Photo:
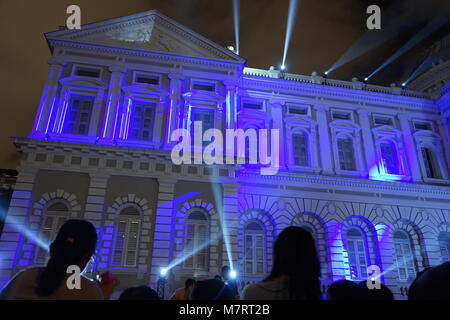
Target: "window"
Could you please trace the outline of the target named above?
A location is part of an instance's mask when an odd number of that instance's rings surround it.
[[[101,73],[101,69],[99,68],[83,66],[77,66],[76,65],[74,74],[77,76],[90,77],[95,78],[99,78]]]
[[[399,280],[405,281],[416,278],[416,271],[414,257],[411,244],[410,237],[405,232],[401,231],[396,231],[394,234],[394,246]]]
[[[204,82],[194,81],[192,84],[192,89],[197,90],[199,90],[213,92],[215,91],[215,84],[210,82]]]
[[[202,125],[202,137],[204,133],[204,132],[209,129],[214,128],[214,111],[212,110],[197,109],[193,109],[192,114],[191,133],[192,139],[192,143],[196,142],[195,141],[194,121],[200,121]],[[209,144],[211,142],[205,141],[203,141],[203,147]]]
[[[87,96],[75,95],[71,95],[69,99],[64,125],[63,132],[67,134],[87,135],[89,131],[89,126],[95,97]]]
[[[337,141],[338,155],[340,167],[341,170],[345,170],[352,171],[356,170],[355,165],[354,153],[353,144],[353,140],[349,137],[341,137],[337,139]]]
[[[393,119],[390,117],[378,116],[374,116],[374,124],[377,125],[392,125],[393,123]]]
[[[395,174],[395,175],[399,174],[398,162],[398,158],[396,149],[395,145],[392,142],[386,141],[380,143],[380,147],[382,164],[384,169],[384,172],[388,174]]]
[[[195,210],[190,213],[187,219],[185,239],[185,250],[186,254],[190,254],[198,248],[202,247],[203,249],[190,256],[184,263],[184,268],[195,269],[204,271],[208,270],[208,250],[209,246],[206,246],[210,239],[209,230],[209,222],[205,213],[201,210]]]
[[[250,102],[244,102],[243,104],[243,108],[249,109],[260,110],[262,109],[262,103]]]
[[[144,83],[154,85],[158,85],[160,80],[159,76],[154,75],[142,74],[138,74],[135,74],[134,82],[137,83]]]
[[[367,278],[367,267],[368,263],[366,253],[366,248],[365,239],[362,233],[358,228],[352,228],[347,231],[346,235],[347,241],[347,248],[351,278],[357,280],[362,280]]]
[[[309,165],[308,160],[308,154],[307,149],[308,145],[307,140],[307,135],[304,133],[300,133],[298,132],[293,134],[292,139],[293,150],[294,164],[298,166],[307,166]]]
[[[41,237],[50,243],[54,239],[59,229],[66,220],[68,220],[69,214],[69,210],[67,206],[62,202],[58,201],[51,204],[45,211],[43,218],[43,222],[41,226]],[[48,252],[45,248],[39,247],[37,249],[35,261],[38,264],[45,264],[48,256]]]
[[[442,260],[442,262],[445,262],[450,261],[450,233],[448,232],[441,232],[439,235],[438,240],[441,254]]]
[[[303,108],[299,107],[289,107],[288,112],[290,113],[288,114],[299,115],[307,115],[308,113],[308,109],[307,107]]]
[[[149,141],[152,139],[154,116],[155,105],[153,104],[141,102],[133,102],[132,108],[129,133],[128,138],[135,140]]]
[[[333,110],[332,115],[333,120],[351,120],[351,114],[350,112],[340,111],[334,111]]]
[[[432,126],[430,122],[414,121],[414,126],[416,130],[432,130]]]
[[[421,149],[426,175],[429,178],[438,179],[442,178],[441,173],[439,168],[439,164],[435,151],[430,148],[426,147],[422,147]]]
[[[252,221],[246,225],[244,232],[244,266],[245,274],[250,275],[262,274],[266,271],[264,269],[265,253],[265,240],[264,229],[257,221]]]
[[[116,235],[113,255],[112,260],[112,265],[115,267],[135,267],[137,262],[139,238],[141,222],[141,213],[134,205],[124,207],[120,212],[116,224]]]

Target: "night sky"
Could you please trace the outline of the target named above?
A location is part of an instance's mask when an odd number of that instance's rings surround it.
[[[65,24],[67,5],[78,4],[82,12],[82,24],[113,18],[148,10],[155,9],[219,44],[225,46],[234,44],[234,33],[232,9],[232,0],[82,0],[1,0],[0,5],[0,85],[2,96],[0,123],[0,168],[15,168],[18,164],[18,155],[10,140],[10,136],[27,136],[31,128],[47,72],[47,63],[50,53],[43,34]],[[336,79],[349,80],[354,77],[361,79],[377,67],[448,5],[448,0],[405,0],[387,1],[365,0],[300,0],[299,7],[287,60],[288,72],[309,75],[314,71],[321,73],[327,69],[357,40],[368,32],[366,28],[366,7],[372,4],[380,5],[382,12],[382,26],[403,31],[382,45],[336,70],[328,77]],[[240,55],[247,60],[247,66],[264,69],[281,64],[289,0],[241,0],[240,13]],[[397,60],[391,65],[371,79],[371,84],[388,85],[393,82],[400,83],[407,78],[431,44],[448,33],[450,29],[448,23]],[[372,30],[384,38],[382,32]]]

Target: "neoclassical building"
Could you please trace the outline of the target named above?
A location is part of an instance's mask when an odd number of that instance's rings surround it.
[[[271,268],[273,243],[279,233],[289,225],[303,226],[314,235],[320,256],[323,286],[343,278],[358,281],[365,279],[368,265],[379,265],[382,280],[401,298],[418,271],[450,259],[450,84],[431,90],[418,91],[364,84],[356,79],[349,81],[326,79],[316,74],[305,76],[246,67],[246,60],[156,11],[149,11],[82,26],[81,30],[59,30],[45,35],[51,51],[48,75],[29,136],[12,138],[22,156],[15,189],[0,243],[0,275],[2,284],[21,268],[45,263],[48,252],[38,243],[50,240],[64,221],[70,218],[88,219],[97,227],[99,235],[98,249],[90,268],[94,270],[109,270],[121,279],[122,288],[135,284],[155,284],[160,269],[169,266],[168,285],[176,288],[189,276],[203,278],[217,275],[222,265],[231,263],[244,283],[261,280]],[[178,128],[191,129],[193,120],[202,120],[204,128],[280,129],[280,171],[275,175],[260,175],[260,165],[235,165],[173,164],[171,133]]]

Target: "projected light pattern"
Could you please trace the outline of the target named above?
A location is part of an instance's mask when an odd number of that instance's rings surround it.
[[[186,260],[193,256],[197,253],[208,247],[210,244],[220,239],[222,235],[220,233],[219,235],[204,242],[191,250],[193,251],[185,252],[174,259],[169,263],[169,265],[160,271],[165,270],[166,272],[178,265],[182,263]]]
[[[227,224],[224,217],[225,217],[224,213],[222,191],[218,182],[211,179],[211,186],[213,190],[213,195],[217,206],[217,210],[219,217],[221,228],[221,233],[222,233],[228,260],[229,265],[231,269],[234,269],[232,256],[231,251],[230,236],[228,232]]]
[[[405,44],[399,49],[380,66],[371,73],[368,77],[369,79],[377,73],[383,69],[395,60],[413,47],[420,42],[437,30],[449,21],[450,7],[446,7],[448,8],[442,12],[438,17],[434,19],[423,28]]]
[[[239,30],[239,18],[240,12],[239,8],[240,4],[240,0],[233,0],[233,12],[234,28],[235,36],[236,54],[240,55],[239,54]]]
[[[298,0],[290,0],[289,4],[288,15],[286,30],[285,40],[284,45],[283,56],[281,68],[284,71],[286,68],[286,59],[292,34],[298,7]]]
[[[7,219],[8,220],[7,222],[9,226],[14,228],[24,236],[32,241],[37,245],[45,250],[49,251],[49,246],[50,244],[48,240],[41,236],[37,233],[31,230],[24,225],[23,221],[16,219],[13,216],[9,215]]]

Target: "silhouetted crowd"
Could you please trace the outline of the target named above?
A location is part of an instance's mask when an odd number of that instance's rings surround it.
[[[337,281],[330,285],[324,298],[320,288],[320,265],[314,239],[310,233],[301,227],[289,226],[281,232],[275,242],[273,250],[273,266],[268,276],[262,282],[245,285],[239,293],[237,281],[231,277],[231,269],[227,266],[222,267],[221,274],[209,279],[198,281],[187,279],[184,287],[175,290],[169,300],[323,300],[394,300],[394,296],[389,288],[382,284],[372,287],[365,281],[358,283],[346,280]],[[115,288],[119,285],[119,281],[108,272],[98,279],[92,280],[81,275],[78,289],[69,288],[67,267],[75,265],[81,270],[85,269],[95,251],[97,243],[97,233],[95,228],[89,221],[72,219],[65,222],[61,227],[55,239],[50,246],[50,257],[46,267],[30,267],[16,274],[0,293],[0,300],[32,300],[36,299],[91,300],[110,299]],[[427,268],[418,273],[416,278],[409,287],[408,300],[450,300],[450,261],[437,266]],[[118,300],[157,300],[161,299],[155,290],[147,286],[134,286],[123,291]]]

